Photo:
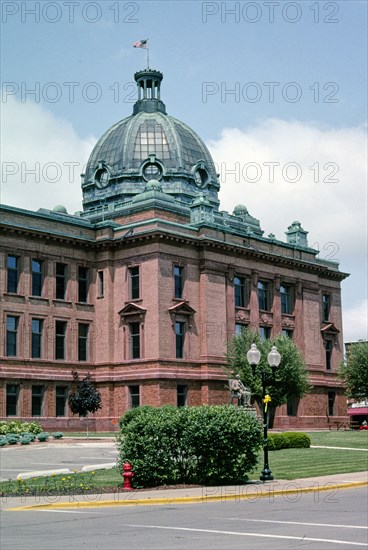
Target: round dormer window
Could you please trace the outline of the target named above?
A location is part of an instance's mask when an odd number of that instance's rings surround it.
[[[202,168],[197,168],[194,173],[195,182],[198,187],[205,187],[208,181],[208,175],[206,170]]]
[[[110,177],[108,169],[104,167],[99,169],[98,169],[95,174],[95,179],[96,185],[100,188],[106,188],[109,183],[109,179]]]
[[[153,179],[157,180],[161,179],[162,175],[162,170],[160,166],[156,163],[149,163],[144,166],[143,173],[144,178],[148,181]]]

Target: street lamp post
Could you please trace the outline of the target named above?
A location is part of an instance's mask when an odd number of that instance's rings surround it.
[[[264,439],[263,443],[264,455],[264,465],[260,479],[262,481],[270,481],[274,479],[268,463],[268,401],[271,399],[266,399],[267,394],[266,391],[268,382],[266,370],[263,368],[261,373],[262,387],[263,424],[264,432]],[[250,349],[247,353],[247,359],[252,368],[253,373],[254,375],[256,367],[259,363],[261,358],[261,354],[256,345],[253,343]],[[273,380],[275,375],[275,370],[280,364],[281,357],[275,346],[272,346],[271,352],[267,355],[268,364],[272,367]]]

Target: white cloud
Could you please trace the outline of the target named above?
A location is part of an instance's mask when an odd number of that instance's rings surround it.
[[[97,140],[93,136],[82,140],[76,133],[71,123],[48,112],[38,104],[30,102],[22,103],[12,98],[8,98],[7,102],[2,104],[2,152],[1,203],[37,211],[38,207],[52,208],[58,204],[64,204],[71,213],[81,209],[81,196],[80,175],[91,151]]]
[[[343,333],[345,342],[351,342],[356,341],[361,339],[366,341],[368,338],[368,300],[364,300],[355,307],[347,308],[344,311],[343,325],[344,329]]]
[[[266,235],[271,231],[281,240],[285,240],[285,232],[292,221],[299,220],[308,232],[309,245],[319,249],[321,259],[334,259],[339,261],[341,269],[353,274],[343,284],[343,296],[346,306],[343,311],[344,327],[344,340],[367,338],[367,304],[365,300],[367,273],[367,213],[366,130],[364,126],[352,128],[333,129],[296,121],[268,120],[243,130],[235,128],[224,129],[219,140],[207,143],[221,174],[221,187],[220,196],[222,208],[231,212],[236,204],[241,203],[246,205],[251,215],[259,219]],[[291,167],[284,178],[281,170],[288,163],[297,163],[300,167],[301,179],[294,183],[286,180],[295,178],[296,170]],[[278,162],[280,166],[275,166],[274,183],[270,181],[270,169],[263,163]],[[316,173],[311,167],[319,165],[319,182],[313,181]],[[328,182],[328,176],[337,167],[337,173],[330,178],[338,182]],[[249,166],[247,171],[247,163],[257,163],[259,172]],[[261,174],[259,182],[248,181]],[[235,169],[235,175],[229,173]]]
[[[221,174],[221,204],[224,209],[231,211],[237,203],[244,203],[251,214],[260,219],[264,233],[273,232],[282,241],[288,225],[294,220],[300,220],[304,228],[310,232],[309,244],[319,243],[320,250],[329,242],[336,243],[339,249],[349,248],[350,253],[360,251],[364,241],[367,216],[366,207],[366,134],[364,127],[340,129],[325,129],[313,124],[275,120],[268,120],[244,131],[237,129],[224,129],[219,140],[210,142],[209,147]],[[270,181],[270,168],[264,163],[278,162],[274,169],[274,182]],[[297,169],[287,163],[297,163],[300,177],[295,183],[287,181],[297,176]],[[262,175],[259,181],[250,181],[258,176]],[[229,174],[236,168],[236,176]],[[256,163],[257,168],[247,163]]]

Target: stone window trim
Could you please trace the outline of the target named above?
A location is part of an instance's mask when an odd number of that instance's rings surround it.
[[[145,358],[145,344],[144,331],[145,317],[147,310],[141,306],[134,302],[128,302],[118,313],[120,317],[124,333],[124,360],[131,361],[138,361]],[[140,329],[140,357],[133,359],[131,351],[131,338],[130,327],[132,323],[139,323]]]
[[[179,321],[185,321],[187,329],[191,329],[196,312],[186,301],[182,301],[167,309],[170,315],[172,327],[175,328],[175,323]]]
[[[194,316],[196,312],[187,302],[182,301],[168,309],[170,315],[173,332],[173,347],[172,356],[178,359],[186,359],[190,356],[189,347],[189,339],[187,335],[189,334],[192,327]],[[184,328],[183,337],[182,357],[177,357],[177,347],[179,335],[177,333],[178,323],[182,323]]]

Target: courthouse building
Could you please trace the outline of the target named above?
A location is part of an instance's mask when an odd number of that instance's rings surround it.
[[[132,115],[113,125],[96,143],[82,176],[83,210],[73,215],[63,207],[33,211],[2,205],[0,221],[0,311],[2,323],[0,345],[0,417],[6,419],[39,420],[44,429],[80,429],[80,420],[70,413],[66,400],[74,369],[82,376],[89,372],[102,395],[102,409],[90,418],[91,429],[112,430],[125,410],[138,405],[192,405],[229,403],[229,391],[224,367],[227,341],[244,326],[250,326],[267,339],[283,333],[293,339],[305,357],[313,390],[310,395],[276,409],[275,428],[315,428],[346,420],[346,399],[336,374],[343,353],[340,282],[346,277],[335,262],[317,259],[317,251],[308,247],[306,230],[290,217],[285,243],[263,233],[259,221],[240,203],[232,214],[219,210],[219,180],[212,157],[200,137],[184,123],[168,115],[160,94],[162,73],[149,69],[134,74],[139,93]]]

